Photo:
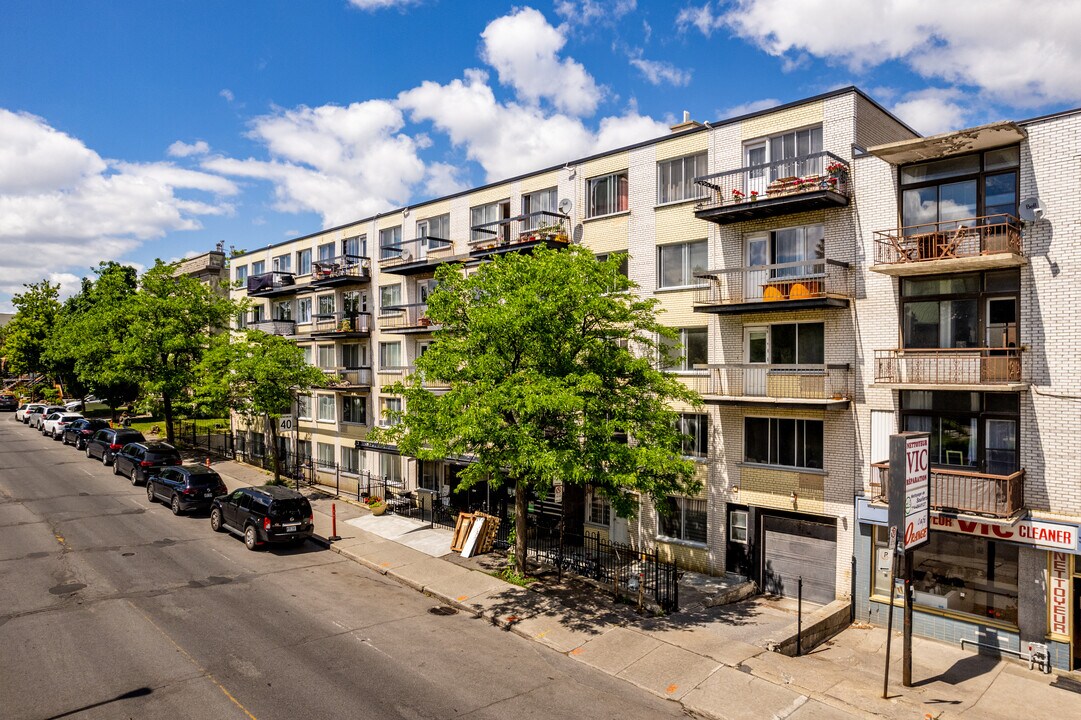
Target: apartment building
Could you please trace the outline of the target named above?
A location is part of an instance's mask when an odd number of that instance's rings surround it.
[[[435,337],[425,310],[438,264],[478,264],[497,254],[579,242],[598,255],[628,252],[626,272],[664,310],[663,321],[678,330],[684,350],[673,372],[704,396],[703,408],[680,407],[686,454],[700,462],[701,495],[668,498],[666,515],[646,504],[630,522],[614,516],[601,498],[580,491],[563,503],[572,526],[660,551],[690,570],[750,576],[767,592],[793,596],[802,577],[804,598],[819,602],[852,597],[859,619],[883,623],[889,585],[883,529],[888,437],[901,429],[932,432],[933,541],[917,554],[916,633],[1017,648],[1019,641],[1048,641],[1060,668],[1077,662],[1081,582],[1075,566],[1081,489],[1072,473],[1077,443],[1077,350],[1070,303],[1080,287],[1070,260],[1079,227],[1073,172],[1081,139],[1081,113],[1070,113],[922,139],[859,90],[848,88],[716,124],[681,123],[667,136],[330,229],[233,258],[234,277],[255,306],[247,325],[295,338],[312,363],[335,373],[340,380],[297,400],[298,432],[280,442],[328,469],[337,465],[339,483],[368,471],[408,488],[428,488],[456,507],[497,502],[484,488],[454,493],[460,461],[422,462],[366,441],[367,430],[403,401],[381,389],[408,373]]]

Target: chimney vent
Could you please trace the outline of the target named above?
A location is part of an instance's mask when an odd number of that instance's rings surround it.
[[[670,128],[673,133],[680,132],[701,126],[701,123],[692,120],[690,111],[684,110],[682,122],[675,124]]]

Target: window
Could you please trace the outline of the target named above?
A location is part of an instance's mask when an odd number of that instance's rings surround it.
[[[317,297],[318,307],[318,315],[323,316],[329,316],[334,314],[335,310],[335,298],[333,294],[329,294],[327,295],[321,295]]]
[[[425,219],[427,220],[418,221],[418,229],[423,222],[424,224],[425,237],[444,240],[449,240],[450,236],[450,217],[449,213]],[[441,243],[432,243],[431,249],[439,249],[448,245]]]
[[[333,468],[335,464],[334,445],[326,443],[319,442],[316,444],[317,450],[317,462],[321,467],[328,468]]]
[[[382,411],[380,421],[380,425],[387,426],[397,425],[400,421],[397,417],[391,417],[391,413],[401,413],[402,403],[400,398],[382,398]]]
[[[346,262],[354,262],[367,255],[366,246],[366,235],[361,235],[342,239],[342,253],[345,258]]]
[[[824,323],[799,323],[797,324],[775,324],[769,327],[770,363],[785,365],[799,364],[804,365],[824,365]]]
[[[343,473],[354,474],[358,473],[359,469],[359,459],[360,451],[353,447],[342,446],[341,451],[341,469]]]
[[[823,469],[823,422],[819,420],[747,417],[744,426],[744,462],[786,467],[815,469]]]
[[[366,310],[366,296],[357,291],[347,291],[342,294],[343,306],[343,312],[352,315],[362,312]]]
[[[318,345],[317,348],[318,367],[325,369],[333,368],[337,366],[335,359],[335,347],[332,343],[327,345]]]
[[[625,251],[621,251],[622,257],[619,266],[618,271],[626,277],[629,277],[629,256]],[[600,262],[606,262],[614,253],[605,253],[597,255],[597,260]]]
[[[400,225],[390,228],[379,230],[380,260],[400,257],[402,251],[401,245],[402,239],[402,228]]]
[[[312,306],[311,298],[297,298],[297,323],[307,323],[311,322],[311,312]]]
[[[292,321],[292,301],[279,301],[273,303],[273,320]]]
[[[908,349],[974,348],[979,347],[1000,348],[1006,362],[1010,349],[1018,346],[1018,316],[1020,276],[1016,269],[977,274],[903,279],[901,286],[903,347]]]
[[[510,206],[509,201],[500,201],[470,208],[470,224],[471,230],[470,241],[482,241],[487,240],[492,241],[501,239],[506,227],[495,225],[478,230],[473,228],[490,223],[495,223],[508,217],[510,213]]]
[[[402,465],[400,456],[387,453],[380,453],[380,473],[386,480],[387,484],[397,487],[402,487]]]
[[[297,418],[310,420],[312,416],[312,397],[309,395],[297,395]]]
[[[393,342],[382,342],[379,346],[379,354],[380,368],[385,369],[396,369],[402,367],[401,348],[401,343],[397,341]]]
[[[599,492],[591,489],[588,509],[587,522],[599,525],[608,526],[610,523],[611,510],[609,500]]]
[[[305,440],[297,440],[297,454],[299,462],[304,463],[312,459],[312,442]]]
[[[658,516],[660,533],[663,537],[684,541],[704,544],[707,540],[707,514],[706,501],[670,496],[658,503]]]
[[[317,420],[323,422],[336,422],[335,401],[335,397],[332,395],[318,395],[318,411]]]
[[[342,344],[342,365],[346,368],[361,368],[367,366],[367,346],[356,343]]]
[[[930,459],[932,466],[952,468],[998,475],[1008,475],[1020,470],[1018,449],[1019,429],[1019,397],[1017,393],[988,393],[949,391],[901,391],[901,430],[928,432],[931,438]],[[950,499],[944,498],[939,504],[950,505]]]
[[[769,142],[769,159],[770,163],[782,160],[794,160],[794,162],[771,166],[771,180],[788,177],[799,177],[822,174],[822,157],[808,158],[808,156],[822,152],[822,126],[817,126],[770,137]],[[800,160],[796,158],[807,158]]]
[[[385,310],[391,308],[400,307],[402,304],[402,287],[400,283],[397,284],[380,286],[380,310]]]
[[[707,153],[703,152],[694,155],[663,161],[657,163],[657,203],[661,204],[702,197],[705,193],[704,189],[693,182],[696,177],[707,175]]]
[[[246,312],[241,312],[236,314],[235,321],[236,329],[242,330],[248,327],[248,318]]]
[[[298,251],[296,252],[297,265],[297,275],[306,275],[311,273],[312,252],[310,248]]]
[[[677,428],[680,433],[685,436],[682,440],[682,454],[687,457],[704,458],[708,456],[708,414],[680,414],[677,423]]]
[[[251,275],[256,276],[261,275],[265,273],[265,261],[256,261],[251,264]]]
[[[265,312],[266,306],[261,304],[252,306],[252,312],[251,323],[262,323],[265,319]]]
[[[546,189],[522,195],[522,212],[526,215],[539,212],[558,213],[558,197],[557,188]],[[556,218],[548,215],[539,215],[528,218],[524,230],[533,230],[554,224]]]
[[[317,258],[321,261],[327,261],[333,259],[335,256],[335,244],[332,242],[322,244],[317,247]]]
[[[264,457],[266,452],[265,439],[264,435],[259,432],[252,432],[251,435],[250,452],[253,457],[258,458]]]
[[[707,270],[707,240],[702,240],[683,243],[666,245],[658,247],[658,284],[660,288],[688,287],[701,284],[703,280],[693,277],[695,273]]]
[[[272,271],[277,272],[287,273],[291,272],[291,257],[288,253],[272,258]]]
[[[304,358],[305,363],[309,364],[309,365],[313,364],[313,350],[311,345],[307,345],[302,347]]]
[[[248,276],[248,265],[238,265],[235,269],[235,278],[238,283],[244,284]]]
[[[1019,148],[1015,146],[907,166],[900,170],[902,219],[905,234],[921,234],[936,230],[949,230],[959,225],[958,221],[987,216],[1000,216],[986,220],[987,224],[1003,223],[1007,220],[1000,215],[1016,216],[1018,204],[1018,182]]]
[[[587,188],[588,200],[587,217],[596,217],[626,211],[628,207],[628,175],[627,170],[612,174],[587,180]]]
[[[686,328],[678,330],[679,336],[677,340],[672,340],[662,337],[661,342],[670,349],[670,363],[663,369],[674,372],[685,372],[697,370],[694,366],[708,364],[708,331],[706,327],[700,328]],[[681,348],[676,350],[677,343]]]
[[[361,424],[367,424],[366,412],[367,402],[367,398],[360,396],[344,396],[342,399],[343,403],[342,412],[342,422],[346,423]]]
[[[729,540],[733,542],[744,544],[748,544],[748,525],[749,515],[748,511],[742,510],[732,510],[729,515]]]

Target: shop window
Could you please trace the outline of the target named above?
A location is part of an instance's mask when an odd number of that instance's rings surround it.
[[[672,539],[703,544],[707,542],[707,516],[706,501],[673,496],[669,496],[657,504],[658,511],[659,527],[661,536]]]

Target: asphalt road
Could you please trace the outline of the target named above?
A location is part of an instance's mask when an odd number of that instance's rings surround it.
[[[148,502],[144,491],[73,449],[41,436],[5,414],[0,415],[0,719],[9,720],[59,718],[238,718],[246,720],[360,718],[569,718],[618,719],[684,717],[682,709],[534,643],[465,615],[439,616],[430,613],[436,602],[311,543],[300,549],[248,552],[236,537],[214,534],[205,515],[175,518],[165,506]]]

